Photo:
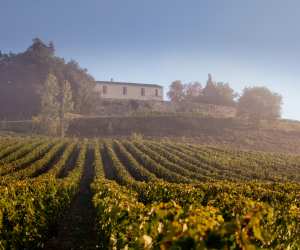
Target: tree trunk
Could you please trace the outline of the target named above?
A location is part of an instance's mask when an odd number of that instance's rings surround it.
[[[63,114],[60,118],[60,137],[63,138],[65,137],[64,120],[64,117]]]
[[[62,84],[61,89],[61,95],[60,112],[60,137],[63,138],[64,138],[65,134],[65,128],[64,130],[65,124],[64,125],[65,120],[64,122],[65,116],[65,104],[64,95],[65,97],[64,88],[64,84]]]

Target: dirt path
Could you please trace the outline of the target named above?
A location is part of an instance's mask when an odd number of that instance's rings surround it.
[[[49,241],[46,245],[45,249],[50,250],[72,250],[78,250],[82,249],[86,250],[99,249],[95,227],[95,221],[96,215],[93,207],[92,200],[92,193],[90,187],[91,182],[93,181],[94,173],[94,168],[92,167],[93,159],[93,154],[92,149],[89,149],[85,166],[85,170],[80,184],[80,188],[79,192],[74,199],[69,210],[66,213],[65,217],[61,221],[58,226],[57,231],[57,235]]]
[[[106,148],[104,146],[101,150],[101,152],[103,164],[105,175],[106,178],[110,180],[114,180],[115,175],[114,174],[113,169],[110,167],[111,165],[109,161],[109,157],[108,157]]]

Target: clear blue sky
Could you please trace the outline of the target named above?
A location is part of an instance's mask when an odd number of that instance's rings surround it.
[[[300,120],[300,81],[300,0],[294,0],[146,0],[0,0],[0,49],[6,52],[10,51],[17,52],[23,51],[30,45],[32,38],[39,37],[46,41],[54,41],[59,56],[76,60],[98,80],[109,80],[112,76],[115,80],[163,84],[167,88],[171,81],[180,79],[186,82],[198,80],[204,84],[208,73],[212,73],[215,80],[229,82],[238,92],[245,86],[264,85],[282,94],[284,98],[283,117]]]

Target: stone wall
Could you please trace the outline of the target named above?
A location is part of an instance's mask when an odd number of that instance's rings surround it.
[[[226,129],[233,129],[238,126],[238,125],[234,119],[226,118],[217,118],[185,116],[181,115],[173,116],[164,116],[160,116],[122,117],[105,117],[83,118],[74,119],[71,123],[67,134],[70,136],[93,137],[105,137],[112,136],[116,137],[121,136],[131,136],[133,133],[142,134],[146,136],[156,136],[160,137],[165,136],[185,136],[190,137],[197,136],[202,133],[221,133]]]
[[[96,115],[101,116],[119,116],[142,115],[146,115],[149,113],[171,114],[180,113],[192,113],[204,116],[214,117],[221,118],[228,118],[235,117],[236,113],[236,108],[216,105],[196,103],[187,103],[189,102],[175,104],[167,101],[150,101],[128,100],[116,100],[102,99],[97,105],[97,110]]]

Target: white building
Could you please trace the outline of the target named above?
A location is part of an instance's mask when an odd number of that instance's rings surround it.
[[[163,101],[163,87],[159,85],[153,84],[131,83],[125,82],[103,81],[97,81],[96,91],[99,92],[102,98],[114,99],[141,100],[152,100]]]

